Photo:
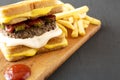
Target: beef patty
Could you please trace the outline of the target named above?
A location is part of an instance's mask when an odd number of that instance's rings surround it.
[[[23,39],[27,38],[31,38],[35,36],[39,36],[46,32],[51,31],[49,30],[54,30],[56,28],[55,17],[56,16],[51,15],[49,16],[41,17],[33,20],[29,20],[19,23],[12,25],[4,25],[4,29],[2,29],[2,33],[6,36],[13,38],[19,38]]]

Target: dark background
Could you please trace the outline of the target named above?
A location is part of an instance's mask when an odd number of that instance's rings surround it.
[[[120,80],[120,35],[119,37],[120,33],[120,0],[62,0],[62,1],[72,3],[76,8],[81,6],[86,5],[90,8],[90,10],[88,14],[93,17],[100,19],[102,22],[102,27],[100,31],[94,36],[89,40],[79,49],[62,65],[59,69],[48,78],[48,80]],[[21,0],[0,0],[0,6],[6,4],[16,2]]]

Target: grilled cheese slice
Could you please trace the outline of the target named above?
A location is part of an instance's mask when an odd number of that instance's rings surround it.
[[[28,57],[33,56],[37,53],[38,49],[27,49],[29,50],[24,50],[26,51],[16,53],[8,54],[5,55],[6,58],[17,57],[24,56]],[[67,40],[65,39],[60,43],[49,44],[45,45],[46,50],[47,49],[52,50],[57,47],[62,46],[67,46],[68,44]]]
[[[38,49],[28,49],[28,50],[21,52],[10,54],[6,54],[5,57],[8,58],[14,57],[27,56],[34,56],[36,54],[37,50]]]
[[[38,54],[41,53],[51,51],[62,48],[66,47],[68,44],[68,42],[66,38],[65,39],[65,35],[61,35],[61,36],[54,38],[51,39],[51,41],[50,39],[46,45],[38,49],[39,48],[31,48],[24,46],[8,47],[4,44],[1,45],[2,49],[0,50],[5,53],[3,54],[5,58],[9,61],[15,61],[26,57],[30,57],[36,55],[38,52]]]
[[[0,21],[0,23],[4,23],[8,24],[9,23],[13,20],[17,18],[19,19],[20,18],[27,18],[22,20],[24,20],[28,19],[35,18],[47,15],[54,9],[61,6],[62,5],[55,5],[53,6],[47,7],[34,9],[34,10],[20,14],[10,16],[6,17],[8,16],[1,16]],[[13,24],[15,23],[10,23]]]

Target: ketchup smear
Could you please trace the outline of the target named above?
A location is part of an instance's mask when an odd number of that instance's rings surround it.
[[[12,65],[12,66],[7,68],[4,74],[6,80],[24,80],[30,76],[31,72],[30,68],[26,65],[22,64],[14,64],[16,65]]]

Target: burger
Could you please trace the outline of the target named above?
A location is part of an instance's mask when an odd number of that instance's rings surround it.
[[[63,36],[61,29],[56,25],[56,17],[54,14],[62,12],[62,5],[57,3],[59,2],[56,0],[24,0],[26,1],[21,1],[16,3],[7,5],[0,7],[0,48],[6,60],[11,61],[15,61],[28,57],[33,56],[38,53],[41,53],[59,49],[67,46],[68,44],[64,34]]]

